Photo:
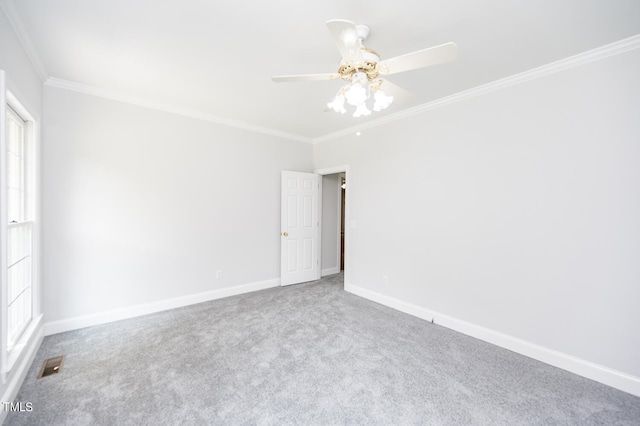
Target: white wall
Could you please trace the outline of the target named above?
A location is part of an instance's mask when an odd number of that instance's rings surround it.
[[[358,226],[350,231],[348,284],[388,300],[397,300],[580,359],[633,376],[635,392],[640,390],[640,243],[640,53],[638,49],[469,99],[364,131],[362,137],[348,136],[314,145],[314,167],[321,168],[349,164],[350,218]],[[389,275],[389,285],[382,284],[382,275]]]
[[[311,171],[312,146],[308,145],[53,87],[44,86],[44,148],[43,152],[44,274],[46,278],[44,297],[45,320],[49,323],[241,285],[279,279],[280,265],[280,170]],[[216,270],[223,270],[223,279],[216,279]]]
[[[42,108],[42,82],[1,8],[0,10],[0,68],[6,72],[6,81],[7,87],[17,98],[24,107],[28,110],[35,120],[39,120]]]
[[[0,69],[5,71],[6,86],[18,100],[28,111],[36,121],[40,120],[42,105],[42,83],[5,15],[0,8]],[[5,383],[0,380],[0,401],[11,402],[15,397],[42,337],[42,328],[40,327],[35,333],[23,352],[20,359],[15,364]],[[34,315],[39,315],[40,309],[37,303],[34,307]],[[6,411],[0,410],[0,424],[6,415]],[[1,164],[0,169],[2,174],[5,174],[5,165]],[[3,247],[0,251],[5,256]],[[40,285],[36,281],[35,286]]]
[[[322,175],[322,248],[321,256],[322,276],[340,272],[340,267],[338,255],[339,249],[340,216],[339,215],[341,207],[341,180],[339,174]]]

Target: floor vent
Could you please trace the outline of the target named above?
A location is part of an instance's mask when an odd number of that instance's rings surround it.
[[[43,364],[39,374],[38,379],[59,373],[61,371],[64,360],[64,355],[56,357],[45,360]]]

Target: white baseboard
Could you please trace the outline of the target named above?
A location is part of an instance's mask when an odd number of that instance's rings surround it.
[[[345,282],[345,290],[356,295],[434,323],[526,356],[604,384],[640,397],[640,378],[560,352],[471,323],[427,309]]]
[[[324,276],[337,274],[340,272],[340,268],[338,267],[334,267],[332,268],[322,269],[321,272],[321,276],[324,277]]]
[[[270,280],[252,283],[214,290],[155,302],[107,311],[89,315],[75,317],[67,319],[47,322],[44,325],[44,334],[45,336],[92,326],[140,316],[167,310],[237,295],[265,289],[280,286],[280,278]]]
[[[15,399],[23,383],[44,338],[44,326],[40,321],[34,330],[29,341],[23,349],[24,352],[14,366],[8,377],[5,391],[0,401],[5,402],[13,402]],[[8,413],[7,411],[0,409],[0,425],[3,423]]]

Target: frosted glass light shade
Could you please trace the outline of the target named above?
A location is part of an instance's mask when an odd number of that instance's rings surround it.
[[[369,110],[364,102],[360,103],[362,104],[357,105],[356,110],[353,115],[353,117],[367,116],[371,114],[371,110]]]
[[[342,94],[338,94],[332,102],[328,103],[327,102],[327,107],[333,109],[333,111],[338,112],[342,114],[346,113],[346,109],[344,108],[345,98]]]
[[[393,101],[393,96],[389,96],[385,94],[382,90],[379,90],[374,93],[375,102],[373,107],[374,111],[380,111],[390,106]]]
[[[367,91],[363,85],[358,82],[354,82],[349,88],[345,94],[346,101],[351,105],[357,106],[363,103],[367,100]]]

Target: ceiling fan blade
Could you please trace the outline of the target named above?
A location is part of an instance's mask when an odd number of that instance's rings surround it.
[[[382,61],[379,66],[380,73],[386,75],[394,74],[420,68],[444,63],[455,60],[457,56],[457,45],[452,42],[451,42],[425,49],[402,55]]]
[[[340,75],[336,73],[327,73],[325,74],[317,74],[295,75],[275,76],[271,78],[275,82],[289,82],[312,81],[316,81],[335,80],[340,78]]]
[[[362,47],[361,42],[358,36],[355,23],[351,21],[340,19],[336,19],[325,22],[339,50],[343,62],[357,61],[362,59],[361,49]]]
[[[393,103],[400,106],[404,106],[410,104],[414,102],[416,98],[414,94],[399,86],[393,83],[388,80],[382,79],[382,83],[379,88],[387,95],[393,96]]]
[[[340,19],[335,19],[325,22],[328,28],[334,41],[339,49],[341,50],[344,48],[345,40],[344,41],[345,36],[352,34],[355,35],[355,23],[351,21]],[[349,40],[347,37],[347,41]],[[357,40],[353,40],[354,42]]]

